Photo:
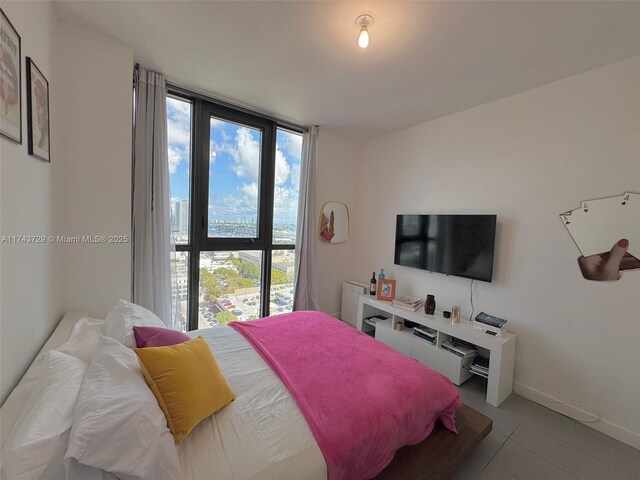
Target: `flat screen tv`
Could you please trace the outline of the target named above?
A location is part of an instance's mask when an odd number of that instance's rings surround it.
[[[496,215],[397,215],[394,264],[416,268],[439,273],[490,282],[492,277],[496,223]]]

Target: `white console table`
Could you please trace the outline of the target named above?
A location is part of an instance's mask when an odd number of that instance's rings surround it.
[[[381,315],[389,319],[376,321],[375,338],[406,355],[413,357],[425,365],[445,375],[458,385],[473,375],[469,370],[471,359],[463,359],[441,347],[443,341],[454,337],[475,345],[480,354],[489,358],[489,369],[486,402],[497,407],[509,396],[512,391],[516,336],[508,332],[499,338],[473,329],[471,322],[462,320],[460,324],[454,325],[440,314],[427,315],[421,311],[412,312],[392,306],[390,302],[380,301],[366,295],[360,295],[356,323],[356,329],[363,331],[374,329],[363,321],[375,315]],[[408,320],[438,331],[435,345],[414,335],[412,329],[394,330],[394,324]]]

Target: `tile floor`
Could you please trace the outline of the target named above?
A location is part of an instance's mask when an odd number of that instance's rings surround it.
[[[498,408],[486,404],[484,399],[485,391],[484,380],[475,376],[460,387],[463,402],[493,419],[493,430],[472,453],[465,463],[460,466],[454,475],[453,480],[640,480],[640,451],[542,406],[513,394]]]

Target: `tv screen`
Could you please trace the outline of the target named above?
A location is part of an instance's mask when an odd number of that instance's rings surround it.
[[[496,221],[496,215],[398,215],[396,225],[395,255],[394,264],[489,282],[493,281],[492,277]]]

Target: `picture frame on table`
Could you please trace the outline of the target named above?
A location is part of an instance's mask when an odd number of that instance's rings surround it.
[[[393,301],[395,297],[396,285],[396,280],[386,279],[379,279],[378,283],[377,296],[377,300],[388,301]]]
[[[0,9],[0,136],[22,145],[22,104],[21,87],[22,83],[21,74],[21,37],[1,8]]]
[[[49,83],[47,79],[30,57],[26,57],[27,99],[28,154],[47,162],[51,162],[50,155]]]

